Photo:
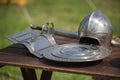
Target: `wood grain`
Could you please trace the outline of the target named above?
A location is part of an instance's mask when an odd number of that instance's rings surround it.
[[[102,60],[98,61],[82,63],[68,63],[60,62],[58,65],[58,62],[49,61],[49,60],[43,58],[41,59],[37,58],[29,53],[29,51],[25,48],[26,47],[20,44],[14,44],[9,46],[8,47],[1,50],[0,51],[0,65],[8,65],[17,66],[21,67],[35,69],[33,68],[37,69],[41,69],[47,71],[56,71],[72,73],[81,74],[85,74],[89,75],[96,76],[111,77],[118,78],[120,79],[120,47],[112,47],[112,54],[108,57]],[[77,40],[70,38],[58,36],[54,36],[56,41],[59,44],[63,44],[65,43],[76,42],[76,43],[80,40]]]

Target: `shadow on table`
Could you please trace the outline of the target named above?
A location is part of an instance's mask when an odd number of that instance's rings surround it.
[[[120,58],[115,58],[111,60],[110,63],[112,66],[120,69]]]
[[[53,61],[46,59],[42,59],[41,61],[45,64],[58,67],[83,67],[94,66],[102,62],[102,60],[93,61],[89,62],[61,62]]]

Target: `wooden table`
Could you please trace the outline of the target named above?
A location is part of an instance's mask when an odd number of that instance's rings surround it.
[[[1,50],[0,51],[0,65],[4,65],[17,66],[21,68],[22,73],[24,80],[37,80],[35,72],[34,68],[35,69],[41,69],[42,71],[41,79],[39,80],[51,80],[51,76],[53,71],[66,72],[70,73],[83,74],[92,75],[94,79],[98,80],[103,80],[104,77],[104,80],[120,80],[120,47],[112,47],[112,54],[108,57],[102,60],[98,61],[83,63],[60,63],[47,60],[43,58],[44,59],[39,59],[29,53],[28,51],[23,45],[19,44],[14,44],[9,46],[8,47]],[[74,42],[78,42],[78,40],[70,38],[59,36],[54,36],[57,43],[61,44]]]

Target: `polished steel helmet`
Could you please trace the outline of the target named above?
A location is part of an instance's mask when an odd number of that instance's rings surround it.
[[[93,12],[92,13],[87,15],[82,21],[80,24],[78,31],[78,34],[80,38],[80,43],[97,44],[104,47],[109,48],[110,48],[111,41],[112,35],[112,29],[111,24],[109,20],[103,13],[98,10],[97,10]]]

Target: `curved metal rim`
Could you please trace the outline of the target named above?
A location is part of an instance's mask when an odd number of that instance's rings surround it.
[[[101,54],[98,56],[93,58],[87,59],[70,59],[57,57],[52,55],[52,51],[47,52],[43,54],[44,57],[49,60],[61,62],[88,62],[100,60],[104,58],[109,56],[111,54],[111,50],[107,50],[110,52],[108,54],[104,54],[105,55],[103,56],[100,55],[104,55],[102,54]],[[57,46],[54,46],[53,49],[57,49],[55,48],[59,47],[58,44]]]
[[[116,41],[117,40],[113,40],[112,39],[111,44],[115,46],[120,47],[120,42]]]

